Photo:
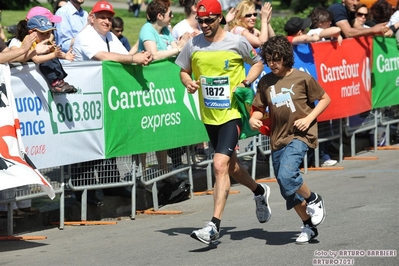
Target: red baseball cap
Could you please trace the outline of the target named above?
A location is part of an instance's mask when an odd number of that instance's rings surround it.
[[[109,3],[105,1],[98,1],[100,2],[96,2],[96,3],[93,7],[92,11],[89,13],[96,13],[102,11],[106,11],[110,12],[114,15],[115,13],[113,9],[113,6]]]
[[[200,17],[212,15],[220,15],[222,16],[222,20],[220,24],[222,24],[222,25],[226,24],[226,21],[223,15],[221,5],[218,0],[202,0],[198,3],[197,8],[197,16]]]

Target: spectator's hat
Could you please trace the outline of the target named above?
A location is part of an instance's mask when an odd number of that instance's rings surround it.
[[[62,17],[60,16],[53,15],[51,11],[46,8],[39,6],[38,6],[31,8],[28,12],[27,17],[26,15],[27,20],[28,20],[34,16],[38,16],[38,15],[47,17],[50,22],[54,23],[58,23],[62,21]]]
[[[311,19],[309,18],[301,19],[303,18],[295,17],[291,17],[286,23],[284,27],[284,31],[286,31],[288,35],[291,35],[295,34],[301,30],[303,30],[311,26]]]
[[[115,13],[113,9],[113,6],[109,3],[105,1],[98,1],[100,2],[96,2],[96,3],[93,7],[93,8],[90,13],[92,14],[95,13],[102,11],[106,11],[111,12],[114,16],[115,14]]]
[[[200,1],[197,6],[197,16],[200,17],[212,15],[221,15],[222,17],[220,24],[225,25],[226,23],[226,21],[223,15],[221,5],[218,0],[200,0]]]
[[[52,23],[51,23],[47,17],[43,16],[33,16],[28,20],[27,25],[30,31],[31,30],[35,30],[41,32],[46,32],[51,30],[55,30]]]

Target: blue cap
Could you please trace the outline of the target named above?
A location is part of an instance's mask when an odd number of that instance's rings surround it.
[[[51,23],[47,17],[38,15],[39,16],[34,16],[29,19],[27,25],[30,30],[36,30],[40,32],[46,32],[51,30],[55,30],[52,23]]]

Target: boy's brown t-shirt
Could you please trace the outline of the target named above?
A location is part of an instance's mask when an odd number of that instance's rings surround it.
[[[304,141],[310,148],[317,148],[317,133],[318,129],[316,120],[312,122],[308,130],[304,132],[297,130],[294,124],[295,120],[306,117],[315,107],[315,101],[321,98],[325,92],[318,82],[311,76],[305,72],[293,69],[292,73],[283,77],[279,77],[271,73],[263,76],[259,82],[257,92],[254,100],[253,105],[259,108],[268,108],[271,125],[271,149],[276,150],[281,149],[295,138]]]

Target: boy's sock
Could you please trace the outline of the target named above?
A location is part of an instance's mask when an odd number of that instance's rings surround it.
[[[312,192],[311,193],[310,197],[305,199],[306,203],[308,203],[314,201],[316,198],[316,194]]]
[[[220,229],[220,226],[221,220],[215,217],[212,217],[211,222],[213,222],[215,224],[218,231],[219,233]]]
[[[253,192],[255,196],[262,195],[266,192],[265,191],[263,187],[263,185],[262,187],[259,183],[256,188]]]
[[[305,221],[303,221],[303,223],[304,225],[308,225],[310,227],[314,227],[314,225],[312,223],[311,218],[310,218]]]

